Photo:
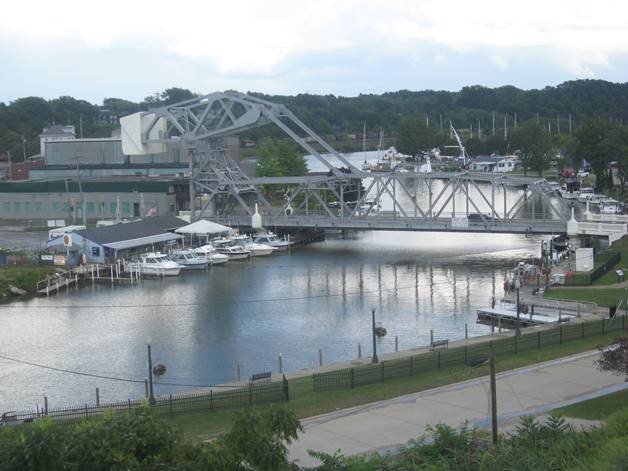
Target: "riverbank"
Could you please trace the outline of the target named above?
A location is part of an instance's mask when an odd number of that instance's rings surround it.
[[[488,365],[482,364],[474,367],[459,365],[426,372],[420,374],[392,379],[350,389],[339,389],[332,391],[313,391],[311,374],[306,376],[296,375],[289,378],[290,400],[286,405],[302,419],[346,408],[354,407],[447,385],[484,376],[488,373]],[[609,345],[617,336],[619,332],[612,332],[546,346],[539,349],[509,353],[504,352],[497,355],[497,370],[501,372],[556,359],[590,350],[600,345]],[[193,441],[209,439],[229,429],[238,411],[202,413],[188,416],[180,416],[173,419],[184,431],[187,438]],[[262,409],[269,406],[258,406]]]
[[[0,268],[0,302],[9,302],[14,296],[16,299],[21,296],[11,292],[11,287],[17,288],[17,290],[24,291],[24,296],[36,293],[36,286],[38,282],[46,278],[46,276],[54,272],[54,268],[47,266],[4,266]]]

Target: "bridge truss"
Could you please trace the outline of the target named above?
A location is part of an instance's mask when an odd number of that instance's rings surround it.
[[[192,219],[204,217],[249,227],[257,202],[265,225],[292,228],[320,228],[506,232],[527,233],[552,233],[565,232],[569,209],[561,200],[554,198],[544,179],[467,173],[366,172],[359,169],[333,148],[284,106],[237,92],[218,92],[142,113],[141,145],[147,147],[168,142],[178,144],[189,159],[189,182]],[[231,157],[222,139],[253,128],[271,124],[275,125],[327,168],[326,172],[295,177],[248,177]]]

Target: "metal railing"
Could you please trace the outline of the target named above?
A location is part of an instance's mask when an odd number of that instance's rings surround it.
[[[494,348],[496,354],[514,354],[579,339],[626,329],[626,315],[613,318],[590,322],[572,323],[555,328],[528,333],[519,337],[513,336],[492,341],[447,349],[443,349],[392,360],[383,361],[379,363],[314,374],[312,375],[313,391],[318,392],[354,388],[359,386],[381,382],[400,377],[406,377],[447,368],[477,366],[487,361],[490,348]]]

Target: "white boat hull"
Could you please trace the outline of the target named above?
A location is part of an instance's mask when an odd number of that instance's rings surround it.
[[[208,262],[204,260],[197,262],[177,262],[183,265],[183,270],[203,270],[207,267]]]
[[[141,274],[147,276],[176,276],[180,275],[181,267],[171,268],[165,268],[147,267],[143,266],[139,268]]]
[[[264,249],[260,249],[256,248],[252,249],[248,249],[251,251],[251,256],[255,257],[256,256],[267,256],[273,253],[276,249],[271,247],[272,248]]]

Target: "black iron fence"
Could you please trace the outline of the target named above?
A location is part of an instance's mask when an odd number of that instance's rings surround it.
[[[163,396],[156,397],[150,406],[158,416],[172,417],[203,412],[213,412],[288,401],[291,395],[309,391],[318,392],[352,388],[443,369],[478,366],[487,362],[491,345],[497,355],[522,352],[593,336],[626,330],[626,315],[598,321],[564,324],[554,328],[525,334],[519,337],[512,336],[491,341],[423,353],[393,360],[387,360],[380,363],[313,374],[311,383],[300,378],[295,379],[291,394],[289,381],[284,377],[280,381],[253,383],[235,389]],[[2,415],[2,425],[8,425],[34,421],[44,417],[62,423],[70,423],[107,413],[120,414],[129,413],[149,403],[148,399],[130,400],[126,401],[37,410],[25,412],[8,412]]]
[[[23,412],[9,412],[4,414],[2,418],[3,424],[8,425],[33,421],[44,417],[62,423],[70,423],[87,418],[99,416],[105,413],[122,414],[131,412],[142,406],[150,403],[152,408],[157,415],[167,417],[191,414],[199,412],[213,412],[279,402],[289,401],[289,384],[285,377],[280,381],[257,384],[250,384],[246,387],[216,392],[212,390],[193,394],[162,396],[156,397],[152,403],[146,399],[88,405],[57,408]]]
[[[383,361],[379,363],[340,370],[312,374],[313,390],[317,392],[350,388],[384,381],[396,378],[434,371],[441,369],[469,366],[477,366],[487,362],[491,345],[497,354],[511,354],[563,343],[569,341],[612,332],[625,330],[626,324],[626,316],[617,316],[612,319],[604,319],[600,321],[564,324],[552,329],[538,331],[525,334],[519,337],[513,336],[479,344],[474,344],[448,349],[444,349],[393,360]]]

